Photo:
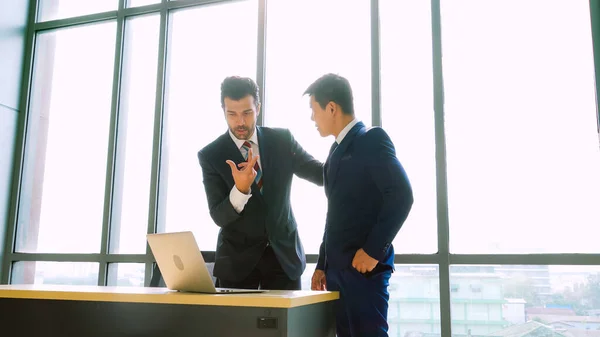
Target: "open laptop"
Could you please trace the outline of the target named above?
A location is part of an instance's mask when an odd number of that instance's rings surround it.
[[[213,281],[194,236],[191,231],[180,232],[151,234],[147,234],[147,240],[168,289],[183,292],[190,292],[214,294],[247,293],[257,293],[266,292],[266,290],[254,289],[215,288]]]

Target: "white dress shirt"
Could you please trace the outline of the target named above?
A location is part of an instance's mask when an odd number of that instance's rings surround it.
[[[229,196],[230,202],[235,210],[240,214],[248,201],[252,195],[251,190],[247,195],[238,190],[234,184]],[[253,156],[259,155],[259,150],[257,132],[256,128],[255,128],[251,137],[248,141],[251,143],[252,153],[253,151]],[[229,134],[232,139],[240,151],[243,157],[246,155],[245,150],[241,149],[243,145],[246,140],[236,138],[234,134],[229,129]],[[262,171],[262,166],[261,161],[259,156],[258,163]],[[263,172],[264,175],[264,169]]]
[[[346,125],[339,134],[336,139],[336,141],[338,144],[339,145],[353,126],[358,123],[358,121],[355,117],[351,122]]]

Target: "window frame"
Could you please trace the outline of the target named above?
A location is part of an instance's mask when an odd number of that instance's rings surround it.
[[[111,222],[113,195],[119,187],[115,185],[115,163],[119,155],[116,145],[117,120],[119,115],[119,99],[125,24],[126,18],[153,13],[160,13],[160,31],[155,103],[154,132],[150,201],[147,233],[157,232],[158,215],[157,210],[164,205],[158,178],[163,164],[161,158],[162,126],[164,118],[164,104],[166,61],[170,11],[182,8],[242,0],[163,0],[156,4],[128,8],[125,0],[119,0],[117,9],[112,11],[37,23],[38,0],[29,0],[30,11],[28,19],[20,107],[12,181],[11,200],[5,243],[0,243],[5,252],[0,267],[0,284],[9,284],[12,264],[22,261],[99,262],[98,285],[107,285],[109,263],[145,263],[145,285],[150,286],[154,260],[147,246],[145,254],[110,254],[108,247]],[[96,22],[106,20],[117,20],[117,30],[112,93],[109,156],[105,190],[104,215],[100,254],[67,254],[15,253],[14,249],[23,165],[26,154],[25,147],[36,34],[40,31]],[[595,265],[600,259],[600,254],[450,254],[449,247],[448,195],[444,119],[444,89],[442,65],[441,17],[440,0],[431,0],[434,105],[435,121],[438,252],[433,254],[396,254],[395,264],[431,264],[439,266],[440,313],[442,337],[451,337],[451,300],[450,265],[488,264],[517,265]],[[371,40],[371,67],[372,125],[381,126],[379,0],[370,0]],[[259,0],[258,19],[257,66],[256,80],[263,92],[267,92],[265,80],[265,68],[267,9],[267,0]],[[600,0],[589,0],[590,7],[596,83],[600,83]],[[316,263],[318,254],[307,254],[307,263]],[[600,111],[596,103],[597,129],[600,133]],[[203,252],[207,261],[214,261],[214,252]],[[263,125],[264,114],[259,114],[257,124]],[[600,90],[598,84],[594,91],[598,100]]]

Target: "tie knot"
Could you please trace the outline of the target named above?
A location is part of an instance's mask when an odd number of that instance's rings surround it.
[[[250,149],[251,147],[251,143],[249,141],[245,141],[242,146],[246,148],[246,150]]]

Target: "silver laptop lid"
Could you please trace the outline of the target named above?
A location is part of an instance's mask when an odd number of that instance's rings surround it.
[[[211,293],[217,293],[213,281],[194,236],[191,231],[167,233],[147,234],[148,243],[158,265],[166,285],[168,289],[181,291]]]

